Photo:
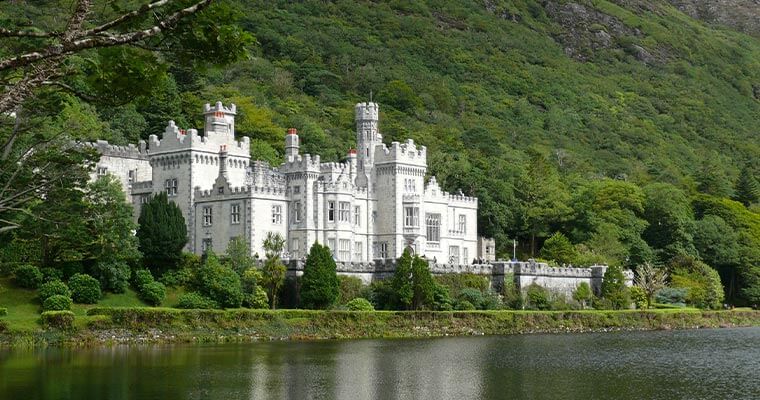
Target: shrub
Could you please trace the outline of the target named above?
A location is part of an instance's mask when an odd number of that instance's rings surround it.
[[[90,275],[97,279],[100,283],[102,289],[116,293],[122,293],[126,290],[131,273],[129,265],[123,261],[98,261],[90,270]]]
[[[154,282],[154,278],[150,271],[146,269],[140,269],[134,271],[132,278],[132,283],[134,288],[139,291],[139,288],[147,284]]]
[[[7,314],[7,308],[0,308],[0,317],[2,316],[6,316]]]
[[[140,289],[139,294],[140,299],[152,306],[157,306],[161,304],[165,298],[166,293],[166,289],[163,283],[157,282],[152,282],[142,286]]]
[[[262,279],[263,276],[259,268],[252,267],[242,272],[241,283],[244,295],[243,302],[244,305],[251,308],[268,308],[269,302],[266,292],[259,283]]]
[[[457,310],[476,310],[475,306],[471,303],[468,301],[464,300],[462,301],[458,301],[455,306],[456,311]]]
[[[17,266],[14,272],[14,282],[20,287],[30,289],[36,289],[43,281],[43,275],[37,266],[26,264]]]
[[[647,295],[644,289],[638,286],[634,286],[629,289],[630,293],[631,300],[635,303],[637,309],[643,309],[647,308]]]
[[[432,309],[440,311],[448,311],[453,309],[453,301],[450,296],[448,288],[443,285],[434,282],[433,296]]]
[[[449,291],[450,297],[457,298],[461,290],[468,288],[476,289],[484,293],[489,288],[489,282],[487,278],[481,275],[470,273],[463,273],[459,274],[453,273],[455,274],[446,274],[435,276],[434,280],[438,283],[445,286]]]
[[[178,303],[175,308],[188,309],[211,309],[218,308],[217,303],[213,300],[206,297],[196,292],[190,292],[184,294],[179,297]]]
[[[374,307],[368,300],[364,298],[358,297],[350,301],[346,304],[346,308],[351,311],[374,311]]]
[[[601,289],[601,294],[603,298],[609,300],[610,304],[613,309],[624,309],[629,307],[630,303],[629,291],[625,284],[625,278],[622,271],[622,268],[618,266],[609,266],[604,274]]]
[[[338,276],[339,282],[339,295],[338,300],[339,304],[346,304],[353,299],[361,297],[362,292],[364,287],[362,280],[360,278],[349,276]]]
[[[686,302],[700,308],[717,309],[721,307],[724,297],[723,287],[718,272],[706,264],[691,257],[680,257],[673,260],[670,265],[671,273],[671,283],[673,287],[687,289]]]
[[[265,290],[260,286],[256,286],[254,294],[246,294],[247,298],[246,300],[247,304],[250,308],[259,309],[265,309],[269,307],[269,301],[268,296]]]
[[[673,288],[667,287],[659,290],[655,295],[655,302],[662,304],[674,304],[685,305],[686,302],[687,290],[683,288]]]
[[[582,309],[585,308],[589,301],[593,298],[593,294],[590,285],[586,282],[581,282],[576,289],[572,292],[573,299],[579,302]]]
[[[44,327],[54,328],[64,330],[68,330],[73,328],[74,317],[74,313],[70,311],[46,311],[41,314],[41,319]]]
[[[229,268],[222,265],[214,255],[210,253],[207,257],[205,263],[198,271],[196,278],[196,287],[201,294],[213,300],[222,308],[235,308],[240,307],[243,297],[240,278],[236,272]]]
[[[47,267],[39,269],[43,275],[43,281],[47,282],[56,280],[63,281],[64,276],[62,270],[54,268]]]
[[[369,286],[369,299],[372,303],[375,309],[388,310],[392,310],[394,306],[395,292],[394,294],[393,288],[390,284],[389,280],[380,280],[371,283]]]
[[[72,293],[72,298],[76,303],[93,304],[97,302],[101,297],[101,292],[100,283],[94,278],[86,274],[74,274],[69,280],[68,285]]]
[[[458,301],[464,301],[468,302],[478,309],[480,308],[484,302],[484,298],[483,293],[479,290],[472,288],[466,288],[461,290],[458,297]]]
[[[55,294],[45,299],[43,303],[43,311],[59,311],[70,310],[72,305],[72,300],[70,297],[58,294]]]
[[[578,257],[577,250],[566,236],[560,232],[557,232],[544,242],[543,246],[540,253],[543,258],[563,264],[570,264],[575,263]]]
[[[188,285],[192,280],[193,274],[191,269],[184,268],[180,268],[175,270],[170,270],[164,273],[159,279],[165,286],[170,287],[179,287]]]
[[[527,287],[526,292],[526,299],[527,307],[531,309],[544,310],[550,309],[550,295],[549,291],[545,288],[535,283],[533,283]]]
[[[41,302],[54,295],[61,295],[67,297],[71,297],[71,292],[64,282],[58,280],[54,280],[42,284],[38,290],[38,295]]]

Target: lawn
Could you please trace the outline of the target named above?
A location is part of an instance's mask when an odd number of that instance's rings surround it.
[[[37,291],[19,288],[7,277],[2,277],[0,281],[0,308],[7,308],[8,315],[2,319],[8,322],[10,331],[28,331],[40,328],[40,320],[41,306],[37,298]],[[139,299],[136,292],[129,287],[125,293],[118,294],[110,293],[105,293],[104,297],[96,304],[74,304],[71,311],[78,316],[85,316],[88,309],[95,307],[146,307],[147,305]],[[184,293],[184,289],[167,288],[167,296],[162,305],[166,307],[176,304],[178,297]]]

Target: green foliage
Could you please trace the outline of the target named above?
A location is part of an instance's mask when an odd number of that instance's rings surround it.
[[[53,328],[61,330],[70,330],[73,328],[74,318],[74,313],[65,309],[64,311],[46,311],[41,314],[41,319],[44,327]]]
[[[35,265],[24,264],[16,267],[13,272],[15,284],[20,287],[30,289],[36,289],[43,281],[43,276],[39,269]]]
[[[393,301],[395,309],[416,310],[432,304],[435,287],[435,283],[430,273],[427,261],[416,255],[412,256],[407,248],[396,263],[396,269],[390,283],[393,293]]]
[[[89,269],[90,275],[99,280],[102,289],[116,293],[123,293],[126,289],[128,285],[131,272],[129,265],[125,261],[107,260],[99,261]]]
[[[350,311],[373,311],[375,310],[372,304],[365,298],[358,297],[353,299],[346,303],[346,309]]]
[[[0,308],[0,317],[8,315],[7,314],[7,308]]]
[[[140,269],[134,271],[132,279],[133,286],[138,290],[141,287],[147,284],[154,282],[154,278],[150,271],[146,269]]]
[[[241,279],[242,288],[244,296],[243,303],[245,306],[258,309],[263,308],[268,308],[269,304],[269,300],[266,292],[259,283],[262,280],[263,276],[260,270],[254,267],[250,267],[244,272]]]
[[[218,304],[213,300],[197,292],[189,292],[180,296],[178,300],[177,308],[184,309],[212,309],[219,308]]]
[[[672,287],[685,289],[687,290],[686,303],[700,308],[715,309],[721,308],[724,297],[724,293],[718,272],[706,264],[693,258],[687,257],[680,257],[673,260],[669,265]]]
[[[465,288],[459,292],[457,300],[459,302],[466,302],[472,305],[477,309],[480,309],[485,301],[485,299],[482,292],[476,289],[470,288]]]
[[[686,299],[688,290],[684,288],[673,288],[667,287],[659,290],[655,295],[655,299],[657,303],[668,304],[676,304],[682,306],[686,304]]]
[[[263,244],[267,258],[264,263],[262,270],[262,275],[261,284],[268,288],[268,297],[270,302],[270,306],[273,310],[277,304],[277,294],[285,282],[287,269],[280,259],[280,255],[284,247],[285,242],[281,235],[275,233],[269,232],[266,237]]]
[[[57,280],[53,280],[42,284],[38,290],[38,296],[41,302],[54,295],[61,295],[67,297],[71,297],[71,292],[64,282]]]
[[[621,267],[615,266],[609,266],[603,276],[603,281],[601,287],[601,294],[602,298],[608,301],[612,309],[625,309],[629,307],[630,303],[630,298],[629,291],[625,284],[625,278]]]
[[[255,267],[255,263],[251,255],[250,249],[246,241],[241,237],[234,237],[228,244],[226,253],[228,262],[233,270],[239,274],[242,277],[245,271]]]
[[[45,299],[42,304],[43,311],[59,311],[70,310],[73,304],[72,299],[68,296],[59,294],[55,294]]]
[[[649,184],[645,189],[646,199],[644,215],[649,224],[642,236],[651,247],[655,249],[658,253],[660,261],[665,262],[676,256],[691,255],[697,254],[692,242],[693,222],[694,215],[691,206],[684,192],[672,185],[661,183]]]
[[[460,301],[455,304],[455,308],[456,310],[467,311],[476,310],[476,307],[471,303],[469,301],[463,300],[464,301]]]
[[[68,280],[68,287],[70,288],[74,302],[85,304],[95,304],[101,297],[101,289],[100,284],[96,279],[89,275],[85,274],[75,274]]]
[[[548,290],[542,286],[533,283],[526,287],[525,295],[526,299],[526,307],[530,309],[539,310],[547,310],[551,308],[550,298],[550,294]]]
[[[433,292],[433,300],[431,306],[432,310],[443,311],[448,311],[453,309],[454,302],[450,295],[450,289],[445,286],[435,282]]]
[[[557,232],[544,242],[544,243],[540,253],[542,258],[554,261],[561,264],[572,264],[576,262],[578,255],[576,249],[567,237],[560,232]]]
[[[629,292],[631,301],[635,304],[637,309],[644,309],[649,307],[648,297],[646,291],[642,287],[636,286],[632,286],[634,287],[629,288]]]
[[[753,204],[760,202],[760,184],[757,179],[755,171],[747,164],[742,170],[736,183],[734,199],[748,207]]]
[[[593,297],[593,293],[590,286],[587,282],[581,282],[572,293],[572,298],[577,301],[581,304],[581,308],[585,308],[587,304],[591,301]]]
[[[141,286],[139,290],[139,295],[140,299],[152,306],[159,306],[164,300],[166,296],[166,289],[164,285],[160,282],[154,282],[150,282]]]
[[[178,206],[174,202],[169,202],[165,191],[151,197],[150,201],[142,205],[141,211],[138,221],[137,237],[139,241],[139,248],[143,255],[143,259],[146,266],[158,275],[170,269],[174,269],[182,259],[182,250],[188,240],[186,223]]]
[[[312,246],[306,259],[303,276],[302,275],[300,295],[302,304],[305,308],[318,309],[323,309],[328,308],[336,302],[340,294],[340,283],[336,271],[336,265],[329,248],[320,244],[316,241]]]
[[[221,264],[213,252],[207,252],[205,261],[197,273],[194,285],[201,294],[215,301],[221,308],[233,308],[240,307],[243,299],[243,295],[240,278],[233,270]]]
[[[360,278],[349,276],[338,276],[339,282],[339,291],[338,304],[346,304],[351,300],[361,296],[364,291],[365,286]]]
[[[489,283],[487,278],[481,275],[470,273],[453,273],[451,274],[443,274],[434,276],[434,280],[439,284],[447,288],[448,288],[450,297],[455,298],[459,295],[460,291],[466,288],[472,288],[482,292],[488,291]]]
[[[43,275],[43,280],[46,282],[57,280],[63,280],[64,277],[63,270],[49,267],[45,267],[40,269],[40,270]]]

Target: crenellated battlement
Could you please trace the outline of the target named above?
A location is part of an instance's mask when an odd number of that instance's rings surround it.
[[[366,120],[375,121],[379,119],[379,107],[377,103],[371,102],[362,102],[355,105],[355,119],[357,122]]]
[[[230,155],[239,157],[250,158],[250,139],[247,137],[243,137],[239,140],[235,139],[233,134],[225,132],[207,131],[206,135],[202,135],[195,129],[182,129],[178,128],[173,120],[169,122],[160,140],[157,135],[150,135],[148,143],[150,154],[157,154],[182,150],[193,150],[217,154],[219,150],[220,146],[226,146]]]
[[[321,172],[321,159],[320,155],[303,154],[303,155],[296,155],[293,161],[287,162],[287,161],[280,166],[280,170],[284,172],[300,172],[304,171],[317,172]]]
[[[411,138],[404,143],[396,142],[392,142],[390,147],[384,145],[376,147],[374,160],[376,165],[380,165],[386,163],[392,163],[413,164],[418,166],[427,167],[427,162],[426,160],[427,150],[426,146],[417,146]]]
[[[92,148],[98,151],[103,156],[138,159],[141,160],[148,160],[148,154],[145,141],[141,141],[137,147],[133,144],[123,145],[114,145],[104,140],[98,140],[94,142],[86,142],[80,143],[81,146]]]

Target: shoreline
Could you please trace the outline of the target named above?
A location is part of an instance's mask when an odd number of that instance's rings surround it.
[[[730,328],[760,326],[760,310],[703,311],[699,310],[623,310],[531,311],[511,310],[489,311],[370,311],[258,310],[239,309],[229,310],[185,310],[158,308],[93,308],[84,316],[77,316],[71,325],[62,329],[53,327],[47,321],[34,330],[20,330],[2,329],[2,321],[0,317],[0,347],[41,347],[45,346],[88,347],[119,345],[191,343],[220,343],[270,341],[307,341],[341,339],[378,339],[497,335],[671,330],[711,328]]]

